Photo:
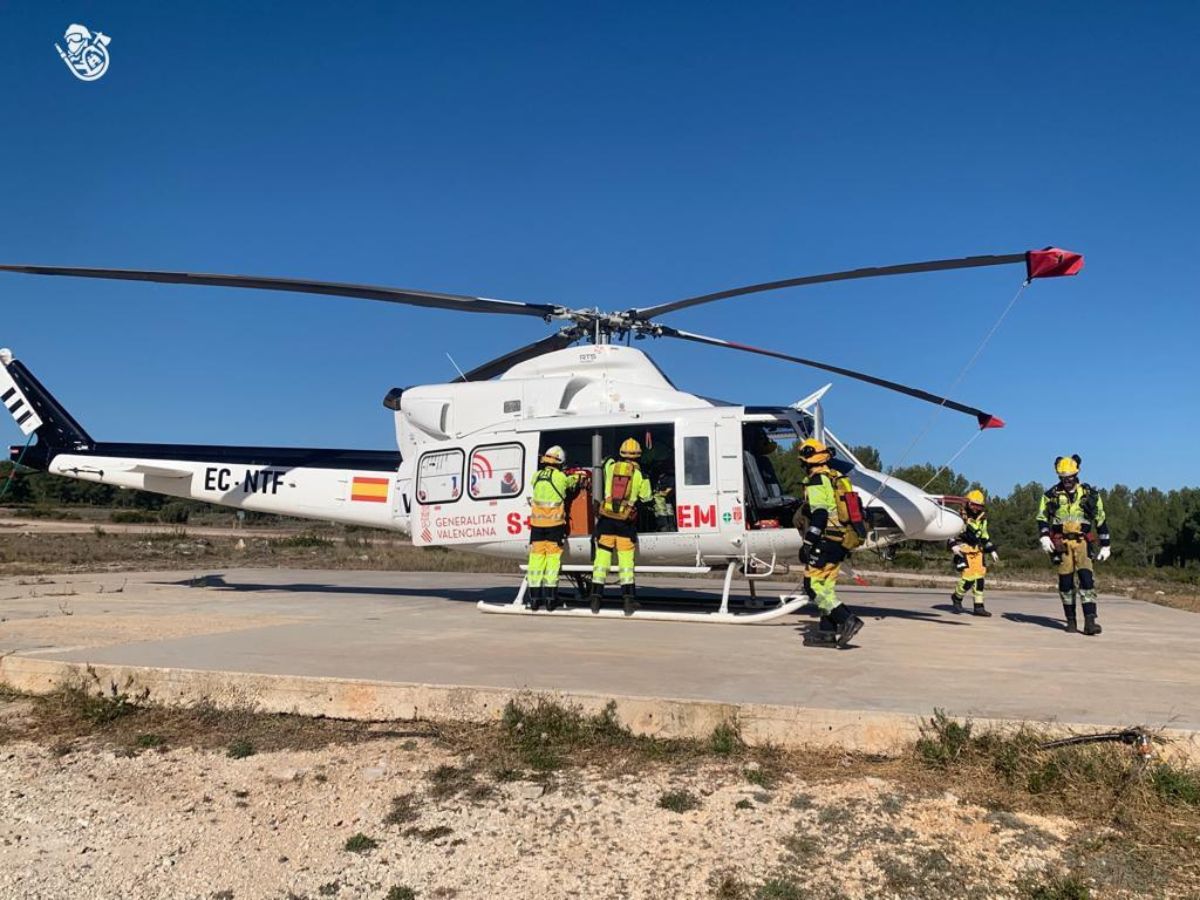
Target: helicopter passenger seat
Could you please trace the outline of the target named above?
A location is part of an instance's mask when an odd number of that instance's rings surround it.
[[[749,527],[756,528],[790,527],[798,502],[795,498],[785,494],[769,455],[748,449],[743,451],[745,479],[747,487],[746,494],[748,500],[746,513]]]

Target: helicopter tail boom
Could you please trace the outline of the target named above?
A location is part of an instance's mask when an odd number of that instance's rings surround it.
[[[96,442],[34,376],[7,351],[0,351],[0,397],[31,443],[10,447],[10,458],[24,467],[75,479],[256,511],[407,531],[407,504],[396,483],[402,455],[395,451]]]

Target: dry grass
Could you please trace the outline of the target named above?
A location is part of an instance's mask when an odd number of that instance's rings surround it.
[[[1063,816],[1089,826],[1092,837],[1073,848],[1074,869],[1089,872],[1106,889],[1117,891],[1159,890],[1173,879],[1200,888],[1200,770],[1138,754],[1120,743],[1097,743],[1041,749],[1050,737],[1041,726],[980,728],[937,712],[926,724],[914,750],[916,764],[934,773],[968,801],[998,811],[1014,810]],[[1063,885],[1075,883],[1073,872],[1061,876]]]
[[[229,537],[199,536],[180,528],[169,532],[106,532],[101,529],[87,533],[0,534],[0,575],[38,575],[97,571],[126,571],[168,569],[197,564],[220,566],[257,566],[362,570],[519,573],[516,563],[461,552],[413,547],[402,539],[376,535],[363,536],[352,533],[306,531],[274,538],[256,537],[241,538],[235,531]],[[237,547],[239,539],[244,541],[244,548]]]
[[[690,763],[716,755],[728,759],[731,752],[739,756],[759,755],[775,757],[770,751],[751,751],[740,745],[729,753],[714,751],[710,741],[664,740],[632,734],[617,721],[615,701],[599,713],[590,716],[576,706],[565,706],[541,696],[530,695],[506,706],[499,725],[439,724],[440,737],[447,746],[469,753],[479,767],[490,772],[498,780],[512,780],[523,777],[542,777],[565,768],[600,767],[610,771],[633,771],[650,762]]]
[[[129,754],[185,747],[227,753],[235,758],[281,750],[312,750],[339,744],[350,744],[390,737],[431,736],[433,730],[423,726],[382,729],[367,723],[258,713],[250,709],[220,709],[203,703],[183,708],[170,708],[145,704],[142,697],[131,696],[121,685],[102,685],[93,679],[90,683],[68,685],[49,695],[24,697],[9,690],[0,697],[0,703],[22,704],[24,713],[0,732],[0,744],[16,740],[30,740],[70,751],[98,745]]]

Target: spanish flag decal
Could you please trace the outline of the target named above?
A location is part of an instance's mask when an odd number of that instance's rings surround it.
[[[389,479],[373,477],[354,477],[352,481],[351,501],[376,502],[387,503]]]

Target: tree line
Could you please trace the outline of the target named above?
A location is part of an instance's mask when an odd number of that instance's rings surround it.
[[[18,471],[13,478],[13,464],[7,461],[0,464],[0,506],[25,507],[36,514],[73,507],[92,507],[146,513],[148,519],[177,524],[186,523],[192,513],[213,509],[211,505],[203,502],[48,475],[42,472]]]
[[[1118,485],[1101,491],[1112,535],[1114,560],[1130,566],[1200,568],[1200,487],[1169,490]],[[0,490],[7,486],[0,504],[44,509],[77,506],[141,510],[162,515],[165,509],[171,521],[186,521],[187,513],[209,509],[209,504],[25,471],[10,481],[11,463],[0,463]],[[987,507],[991,534],[1004,553],[1011,556],[1036,549],[1038,535],[1034,523],[1040,498],[1047,485],[1031,482],[1015,485],[1006,496],[990,495]],[[926,463],[885,469],[877,449],[859,445],[850,449],[868,467],[882,471],[936,494],[960,496],[980,485],[965,474]],[[781,482],[787,492],[798,497],[804,470],[793,452],[781,449],[772,456]]]
[[[1157,488],[1131,487],[1119,484],[1109,489],[1100,489],[1113,542],[1113,561],[1133,567],[1161,567],[1200,568],[1200,488],[1186,488],[1164,491]],[[1038,536],[1035,521],[1041,496],[1050,483],[1031,482],[1015,485],[1007,495],[988,494],[989,531],[1004,555],[1014,556],[1037,549]],[[962,496],[981,485],[963,473],[926,464],[884,468],[877,448],[859,445],[850,449],[869,468],[890,473],[895,477],[936,494]],[[775,454],[776,470],[786,491],[797,496],[804,472],[795,453],[780,451]]]

